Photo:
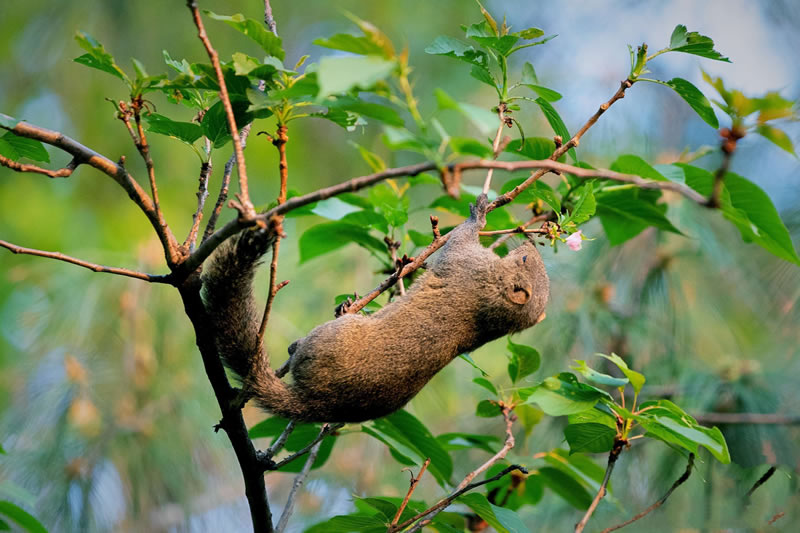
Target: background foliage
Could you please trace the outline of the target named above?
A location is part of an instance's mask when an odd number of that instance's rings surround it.
[[[4,491],[23,487],[34,496],[20,501],[53,530],[171,529],[215,530],[233,520],[248,525],[239,478],[226,441],[209,430],[217,412],[177,297],[165,288],[98,275],[36,258],[0,256],[0,367]],[[737,231],[720,216],[686,202],[670,202],[669,221],[684,236],[648,229],[622,246],[612,246],[597,220],[582,229],[591,238],[580,253],[545,251],[553,288],[547,321],[513,341],[537,347],[542,367],[530,382],[558,373],[597,351],[618,353],[647,375],[651,393],[666,394],[690,412],[797,412],[799,274],[796,267],[742,241]],[[646,41],[656,49],[679,22],[710,36],[734,64],[700,63],[705,70],[751,95],[781,88],[790,99],[798,99],[797,67],[785,51],[797,43],[798,11],[790,3],[740,4],[722,11],[716,3],[699,11],[679,2],[663,8],[608,4],[570,10],[508,2],[486,4],[496,16],[505,12],[518,30],[533,25],[560,36],[546,45],[519,52],[519,62],[531,61],[542,84],[564,95],[556,104],[571,132],[611,95],[628,72],[625,44]],[[145,173],[107,98],[126,97],[113,78],[70,62],[82,53],[72,37],[79,28],[96,37],[129,72],[127,56],[136,57],[152,71],[161,71],[162,49],[193,62],[205,60],[184,6],[106,2],[55,5],[13,1],[0,21],[0,110],[70,135],[112,157],[125,154],[137,176]],[[108,264],[140,265],[141,270],[158,270],[160,250],[145,222],[114,184],[85,167],[68,180],[52,180],[0,170],[0,225],[3,239],[33,247],[56,250]],[[778,511],[786,511],[785,524],[797,519],[797,431],[793,427],[722,425],[734,464],[700,463],[698,472],[648,524],[673,523],[689,527],[762,526]],[[408,43],[422,116],[427,117],[437,108],[436,88],[460,102],[488,108],[498,96],[455,61],[422,53],[438,34],[461,36],[457,24],[479,20],[473,3],[441,2],[413,6],[360,2],[314,3],[314,9],[277,1],[273,6],[290,65],[305,53],[315,61],[330,52],[310,44],[315,39],[356,30],[340,8],[378,25],[398,44]],[[287,218],[280,277],[293,280],[276,300],[267,343],[277,364],[288,344],[331,316],[336,295],[372,287],[382,276],[366,250],[352,246],[318,257],[304,253],[299,236],[324,218]],[[684,148],[718,144],[717,134],[675,94],[655,85],[639,84],[581,141],[580,158],[605,167],[628,152],[655,163],[672,162]],[[306,525],[353,510],[352,494],[403,496],[407,477],[381,444],[357,431],[340,436],[331,460],[314,472],[299,508]],[[350,141],[379,154],[392,166],[415,161],[408,153],[389,153],[372,125],[349,134],[326,120],[295,121],[289,134],[290,188],[303,192],[371,171]],[[551,489],[564,477],[557,454],[534,460],[532,455],[562,446],[566,419],[548,417],[519,436],[513,459],[536,467],[545,482],[526,496],[540,502],[521,511],[526,523],[559,530],[574,524],[581,497],[594,491],[572,487],[572,501]],[[410,404],[409,410],[437,435],[461,432],[502,436],[499,418],[475,418],[473,406],[487,397],[485,389],[467,384],[479,374],[460,359],[445,370]],[[613,481],[613,497],[600,506],[593,522],[608,524],[655,501],[685,467],[679,455],[661,445],[639,446],[622,455]],[[800,228],[797,206],[797,160],[755,134],[742,141],[731,168],[769,192],[796,244]],[[160,164],[162,204],[178,235],[189,229],[194,201],[197,156],[172,140],[152,138],[153,156]],[[273,198],[277,192],[276,153],[264,139],[252,137],[247,150],[253,198]],[[658,79],[688,78],[710,96],[715,93],[699,76],[698,58],[671,53],[652,65]],[[409,226],[424,233],[436,189],[422,186],[409,192]],[[507,370],[503,339],[471,355],[496,383]],[[224,58],[243,46],[237,33],[210,19],[206,25]],[[529,136],[551,137],[550,125],[534,106],[515,114]],[[208,2],[204,9],[261,18],[258,2]],[[740,497],[770,463],[783,467],[745,509]],[[453,471],[461,475],[489,456],[478,448],[454,451]],[[455,114],[441,118],[450,131],[470,131],[470,122]],[[414,496],[433,501],[440,493],[429,477]],[[278,473],[270,494],[286,494],[292,477]],[[695,163],[712,171],[720,162],[711,155]],[[614,12],[607,28],[596,28],[595,19]],[[436,209],[446,227],[461,219]],[[219,170],[229,155],[220,149],[214,163]],[[496,187],[523,175],[496,176]],[[167,109],[162,95],[153,95],[155,106]],[[251,424],[264,416],[248,409]],[[483,180],[476,174],[466,182],[478,186]],[[797,145],[797,127],[786,128]],[[266,120],[255,129],[273,130]]]

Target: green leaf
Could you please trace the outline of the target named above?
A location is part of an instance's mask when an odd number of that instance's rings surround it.
[[[594,194],[593,193],[593,186],[591,182],[588,182],[581,190],[581,195],[578,201],[569,216],[564,220],[562,224],[565,225],[569,222],[579,225],[589,220],[595,213],[597,206]]]
[[[515,201],[527,204],[541,200],[553,209],[557,213],[561,213],[561,204],[558,197],[550,186],[540,180],[538,180],[522,191],[515,199]],[[523,178],[519,178],[506,181],[501,188],[501,194],[504,194],[524,182],[528,177]]]
[[[148,131],[154,133],[168,136],[176,139],[189,145],[193,145],[193,143],[203,135],[203,128],[198,123],[182,122],[174,121],[167,117],[154,113],[144,116],[148,123]]]
[[[484,143],[471,138],[461,137],[450,137],[450,145],[454,152],[463,155],[472,155],[484,159],[490,159],[493,155],[492,149]]]
[[[783,131],[770,125],[762,124],[756,127],[756,132],[779,147],[793,155],[797,156],[792,142],[789,136]]]
[[[617,378],[597,371],[589,367],[584,360],[575,360],[576,365],[572,365],[570,368],[578,372],[591,382],[601,385],[616,387],[621,387],[630,382],[627,378]]]
[[[516,35],[510,34],[512,35],[483,37],[479,36],[471,36],[472,39],[484,47],[494,49],[500,56],[507,56],[511,50],[518,41],[520,37]]]
[[[539,85],[523,83],[522,85],[530,89],[536,93],[540,97],[549,102],[554,102],[560,100],[562,97],[562,95],[556,91]]]
[[[534,427],[541,421],[544,416],[544,412],[540,409],[530,405],[524,404],[519,404],[514,409],[514,414],[516,415],[524,429],[526,437],[530,435]]]
[[[477,448],[492,454],[496,453],[496,448],[499,444],[500,440],[498,437],[490,435],[480,435],[465,433],[446,433],[435,438],[446,451],[450,451]]]
[[[405,128],[397,128],[385,125],[382,140],[387,147],[393,150],[406,150],[423,153],[429,148],[425,139],[418,137]]]
[[[592,497],[583,485],[580,484],[575,478],[559,469],[552,467],[543,467],[538,469],[538,472],[546,486],[575,508],[583,510],[588,508],[592,501]]]
[[[719,126],[718,120],[709,101],[698,88],[688,81],[681,78],[673,78],[665,83],[676,91],[704,121],[716,130]]]
[[[74,61],[89,67],[97,69],[108,73],[124,81],[130,86],[130,80],[121,68],[116,64],[112,55],[105,51],[104,46],[87,33],[78,31],[75,38],[79,45],[89,53],[74,59]]]
[[[326,100],[320,103],[330,109],[338,109],[351,112],[365,117],[372,118],[392,126],[402,127],[405,123],[396,110],[390,107],[376,103],[364,101],[358,98],[343,96],[337,96],[339,97]]]
[[[480,66],[484,68],[488,68],[488,55],[484,52],[476,49],[471,45],[457,39],[445,36],[438,36],[429,46],[424,49],[426,53],[434,55],[443,55],[464,61],[471,64]]]
[[[592,409],[578,413],[573,414],[568,416],[568,420],[569,424],[601,424],[611,429],[616,431],[616,419],[608,412],[608,408],[601,404],[597,404],[594,409]]]
[[[408,230],[408,236],[416,247],[426,247],[431,243],[433,239],[432,235],[414,230]]]
[[[507,341],[507,348],[510,353],[510,360],[508,366],[508,372],[512,382],[516,383],[519,380],[537,371],[540,366],[540,355],[538,351],[531,347],[525,345],[513,343],[509,338]]]
[[[800,266],[800,258],[794,248],[791,237],[769,197],[762,189],[742,176],[730,172],[725,175],[721,209],[724,217],[733,223],[739,230],[744,242],[755,242],[776,256]],[[675,164],[685,172],[686,184],[701,194],[708,196],[713,186],[714,176],[705,169],[684,164]]]
[[[569,415],[590,409],[602,398],[610,398],[608,394],[591,386],[579,383],[574,375],[569,373],[562,373],[546,379],[539,385],[517,391],[526,403],[535,403],[547,414],[551,416]]]
[[[360,55],[373,55],[384,56],[384,51],[382,47],[372,40],[364,36],[340,33],[326,39],[320,38],[311,42],[314,44],[326,48],[340,50]]]
[[[16,161],[23,157],[35,161],[50,163],[49,155],[43,144],[40,141],[19,136],[11,131],[7,131],[0,139],[0,153],[11,160]]]
[[[311,259],[333,251],[351,243],[355,243],[367,249],[381,254],[385,253],[385,246],[383,242],[370,235],[368,230],[357,225],[340,221],[321,224],[312,227],[305,231],[299,240],[300,256],[300,262],[304,263]]]
[[[320,59],[317,74],[320,89],[318,100],[332,94],[344,93],[356,88],[366,90],[370,88],[377,82],[387,77],[397,66],[396,62],[373,56],[356,56],[334,57],[327,56]]]
[[[476,416],[484,418],[491,418],[502,415],[502,412],[496,401],[492,400],[481,400],[476,406]]]
[[[611,164],[610,169],[621,173],[632,174],[657,181],[668,181],[663,175],[641,158],[635,155],[628,154],[620,156]]]
[[[363,498],[355,497],[354,502],[360,509],[367,510],[373,509],[378,511],[382,518],[389,522],[393,519],[399,507],[387,498]],[[366,504],[364,505],[366,506],[358,505],[360,503]]]
[[[351,514],[353,515],[342,515],[336,516],[326,521],[316,524],[305,530],[305,533],[333,533],[366,532],[372,533],[386,530],[387,526],[384,520],[375,515],[371,516]]]
[[[453,470],[453,464],[449,454],[443,449],[441,445],[418,419],[403,409],[390,415],[376,420],[372,422],[372,428],[395,441],[400,442],[414,451],[421,465],[427,458],[431,459],[429,470],[441,485],[447,484],[452,476]]]
[[[318,202],[312,210],[311,212],[319,216],[321,216],[330,220],[340,220],[349,214],[350,214],[361,210],[357,207],[345,202],[338,198],[332,197]]]
[[[467,362],[472,367],[480,372],[482,376],[486,376],[490,375],[477,365],[468,353],[464,353],[457,356],[461,359]]]
[[[435,92],[438,107],[443,110],[451,109],[457,111],[471,121],[479,130],[483,135],[493,134],[497,130],[499,123],[499,119],[497,115],[487,109],[466,103],[457,102],[441,89],[437,88]]]
[[[614,363],[627,378],[637,395],[640,392],[646,380],[643,374],[640,373],[629,368],[623,359],[613,352],[611,355],[602,354],[598,353],[597,355],[606,359]]]
[[[677,25],[672,34],[670,40],[669,50],[674,51],[687,53],[719,61],[730,62],[730,60],[714,49],[714,43],[712,39],[696,32],[687,32],[686,26],[682,25]]]
[[[521,31],[513,33],[523,39],[528,40],[535,39],[544,35],[544,31],[540,29],[535,27],[531,27]]]
[[[545,117],[555,133],[561,137],[563,143],[567,143],[571,138],[568,130],[561,117],[552,105],[544,98],[540,96],[535,101],[542,111]],[[568,152],[572,159],[577,162],[577,156],[573,147]]]
[[[539,81],[534,68],[532,64],[528,62],[525,62],[522,69],[521,79],[521,83],[526,84],[538,85]]]
[[[565,427],[564,432],[565,437],[570,447],[570,454],[582,452],[589,453],[602,453],[609,452],[613,447],[616,431],[603,424],[591,423],[582,423],[580,424],[571,424]]]
[[[706,428],[700,425],[692,418],[688,416],[679,416],[670,408],[664,416],[658,416],[665,411],[646,411],[637,417],[637,421],[648,431],[648,435],[697,453],[698,446],[702,446],[709,450],[716,459],[725,464],[730,463],[730,454],[724,438],[718,428]]]
[[[514,155],[522,159],[539,160],[545,160],[549,158],[555,150],[555,145],[552,139],[540,137],[526,137],[524,144],[520,139],[513,140],[505,147],[505,152],[511,155]]]
[[[283,61],[285,57],[285,53],[282,47],[281,39],[265,28],[264,24],[258,21],[244,17],[242,14],[235,14],[231,16],[219,15],[207,10],[205,12],[210,18],[227,23],[227,24],[256,42],[266,54],[273,56]]]
[[[1,514],[18,524],[23,529],[31,533],[47,533],[47,529],[33,516],[18,506],[8,501],[0,500],[0,514]]]
[[[496,506],[489,502],[484,495],[476,492],[472,492],[461,496],[456,500],[466,505],[491,526],[499,533],[516,533],[529,532],[529,530],[514,511],[501,507]]]
[[[470,75],[474,78],[498,90],[498,84],[492,75],[488,68],[481,65],[473,65],[470,71]]]
[[[370,202],[378,212],[382,214],[386,219],[391,227],[402,227],[408,220],[408,210],[410,201],[408,197],[400,195],[391,187],[385,184],[380,184],[369,189],[368,197]]]
[[[637,189],[619,189],[610,191],[599,191],[595,197],[597,202],[596,210],[611,245],[618,245],[637,235],[649,226],[674,233],[681,234],[664,215],[667,209],[667,205],[655,203],[661,196],[660,191]]]
[[[482,377],[472,379],[473,383],[477,384],[490,392],[495,396],[498,396],[498,392],[495,386],[487,379]]]

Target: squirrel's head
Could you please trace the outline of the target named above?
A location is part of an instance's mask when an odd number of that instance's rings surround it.
[[[515,249],[500,261],[500,277],[501,287],[506,306],[513,323],[513,330],[518,331],[534,325],[543,319],[545,308],[549,295],[549,279],[539,252],[533,242],[528,241]]]

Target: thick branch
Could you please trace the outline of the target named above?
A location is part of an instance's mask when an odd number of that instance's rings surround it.
[[[654,510],[663,505],[675,489],[682,484],[688,479],[692,472],[695,455],[690,453],[687,466],[685,472],[678,478],[664,495],[657,501],[649,507],[628,520],[615,526],[604,529],[601,533],[609,533],[622,528],[642,518]]]
[[[0,247],[3,247],[15,254],[25,254],[54,259],[77,265],[86,268],[95,272],[106,273],[129,277],[155,283],[163,283],[168,284],[172,283],[172,275],[154,275],[123,268],[110,267],[92,263],[63,254],[59,252],[51,252],[28,248],[15,245],[6,241],[0,240]]]
[[[220,89],[219,96],[225,110],[230,131],[234,145],[239,181],[239,203],[237,207],[241,217],[248,219],[255,215],[255,211],[249,197],[248,180],[242,142],[240,137],[226,84],[217,51],[213,48],[205,30],[197,5],[196,0],[188,0],[187,5],[191,12],[195,24],[198,30],[198,36],[203,43],[216,74]]]
[[[114,180],[127,192],[129,196],[144,213],[156,232],[162,245],[168,264],[172,267],[177,264],[179,259],[176,241],[170,230],[166,225],[162,226],[152,201],[148,195],[122,166],[106,157],[68,137],[58,132],[43,128],[24,122],[17,122],[13,128],[6,128],[20,136],[37,140],[58,148],[71,155],[75,167],[81,164],[86,164],[99,170]],[[12,118],[6,115],[0,114],[7,121],[14,122]]]

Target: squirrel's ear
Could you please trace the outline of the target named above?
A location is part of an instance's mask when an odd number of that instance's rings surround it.
[[[506,290],[506,295],[511,302],[520,305],[524,305],[531,299],[532,293],[532,288],[530,283],[526,281],[515,280],[513,283],[510,283]]]

